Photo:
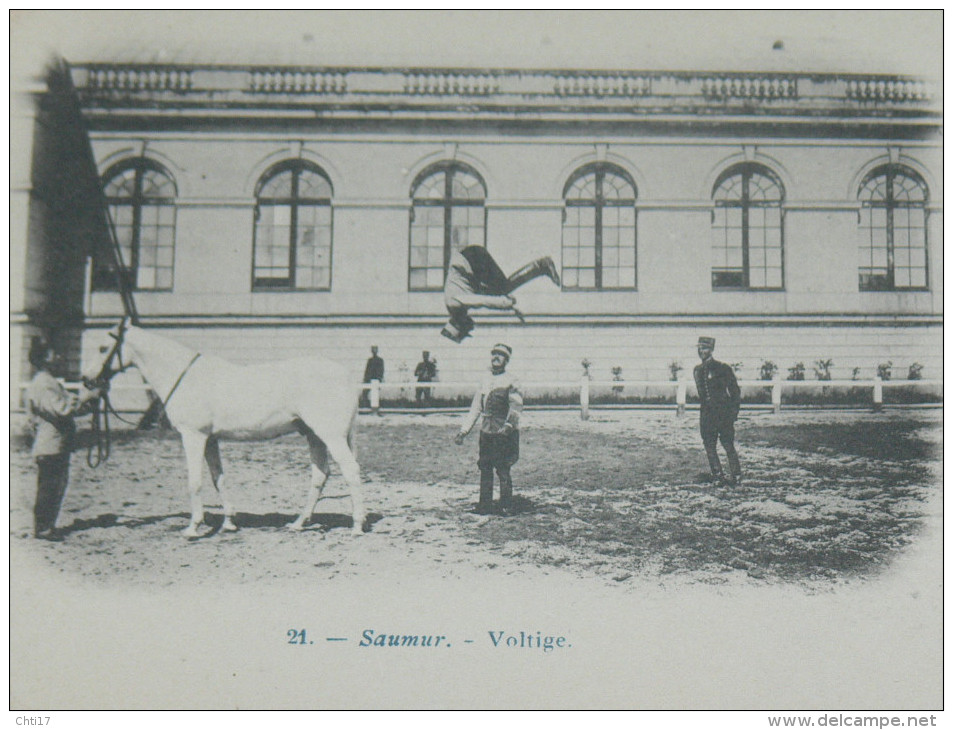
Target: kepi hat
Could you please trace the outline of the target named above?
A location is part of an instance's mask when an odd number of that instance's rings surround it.
[[[698,346],[702,346],[714,349],[715,345],[715,338],[703,336],[698,338]]]

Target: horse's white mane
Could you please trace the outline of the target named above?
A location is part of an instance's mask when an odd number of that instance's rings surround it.
[[[128,326],[124,336],[129,345],[144,356],[158,357],[163,360],[177,360],[183,357],[193,357],[196,351],[186,347],[176,341],[153,333],[136,326]]]

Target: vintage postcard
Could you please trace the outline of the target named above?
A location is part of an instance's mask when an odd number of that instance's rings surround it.
[[[942,11],[87,11],[11,11],[10,254],[10,707],[21,724],[47,724],[51,712],[70,710],[753,710],[758,727],[797,718],[835,727],[876,715],[927,727],[943,708],[942,675]]]

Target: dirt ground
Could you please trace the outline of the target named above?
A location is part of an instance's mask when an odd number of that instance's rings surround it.
[[[109,462],[91,470],[82,452],[74,454],[71,486],[58,522],[67,537],[59,544],[29,537],[35,475],[27,447],[16,441],[11,452],[11,701],[13,707],[182,709],[529,708],[725,709],[938,708],[942,704],[941,410],[897,409],[877,414],[861,411],[743,412],[737,440],[746,473],[741,488],[717,487],[707,482],[695,412],[680,418],[668,410],[595,411],[586,423],[574,411],[526,412],[515,479],[520,510],[511,517],[472,514],[477,492],[476,435],[459,448],[451,443],[461,415],[361,415],[357,440],[369,518],[365,535],[351,536],[347,489],[336,468],[310,525],[301,534],[287,531],[307,493],[308,463],[305,441],[296,435],[263,444],[224,443],[222,451],[240,531],[220,535],[221,507],[205,475],[207,536],[189,541],[179,533],[188,523],[183,447],[172,432],[116,433]],[[370,655],[358,643],[366,631],[439,631],[455,641],[445,655]],[[552,654],[495,648],[488,631],[563,633],[573,648]],[[313,648],[288,648],[288,630],[307,628]]]
[[[398,571],[445,576],[492,570],[507,574],[561,571],[619,585],[633,577],[723,582],[739,578],[814,584],[873,576],[915,538],[930,496],[939,490],[940,411],[882,412],[800,412],[744,414],[738,424],[738,441],[746,476],[740,488],[710,485],[693,413],[679,419],[671,411],[601,411],[583,423],[573,411],[527,413],[519,462],[514,469],[519,514],[510,517],[480,516],[471,513],[477,490],[476,435],[461,448],[450,443],[460,418],[454,415],[360,417],[358,443],[369,516],[368,534],[356,540],[351,536],[347,487],[336,468],[309,527],[300,535],[283,529],[296,517],[307,491],[308,463],[304,440],[296,434],[267,443],[224,443],[223,454],[240,532],[220,535],[221,502],[205,475],[207,537],[189,542],[177,534],[188,521],[183,450],[174,432],[115,433],[110,460],[95,470],[86,465],[84,452],[74,453],[71,486],[58,523],[67,537],[60,545],[28,540],[35,476],[23,444],[12,452],[11,534],[15,542],[63,571],[100,584],[121,581],[162,585],[178,582],[244,583],[305,576],[326,579]]]

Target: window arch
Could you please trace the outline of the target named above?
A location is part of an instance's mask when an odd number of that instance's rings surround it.
[[[486,186],[480,175],[472,168],[460,162],[443,162],[425,169],[414,181],[411,191],[412,205],[410,215],[409,290],[414,291],[435,291],[443,288],[451,253],[470,245],[485,246],[486,214],[485,206]]]
[[[907,289],[926,289],[927,282],[926,204],[929,198],[928,189],[922,177],[908,168],[892,163],[875,168],[868,174],[860,186],[858,197],[861,203],[860,218],[861,239],[859,249],[859,288],[863,291],[883,291]]]
[[[177,189],[171,176],[159,163],[144,157],[122,160],[109,168],[102,177],[104,196],[123,261],[121,276],[126,288],[141,290],[171,290],[173,286],[173,274]],[[101,259],[94,262],[92,288],[105,291],[116,291],[118,286],[114,261]]]
[[[783,285],[783,213],[784,189],[778,176],[764,166],[754,163],[745,163],[729,168],[719,177],[714,186],[712,196],[714,206],[711,217],[712,269],[712,289],[781,289]]]
[[[606,163],[594,163],[581,168],[572,175],[564,188],[563,195],[565,203],[562,230],[562,280],[564,289],[635,289],[637,285],[636,257],[637,253],[636,186],[630,175],[620,167]]]
[[[279,163],[268,170],[257,184],[254,232],[252,288],[256,290],[331,290],[332,227],[333,218],[331,202],[333,190],[330,180],[321,168],[305,160],[297,159]]]

